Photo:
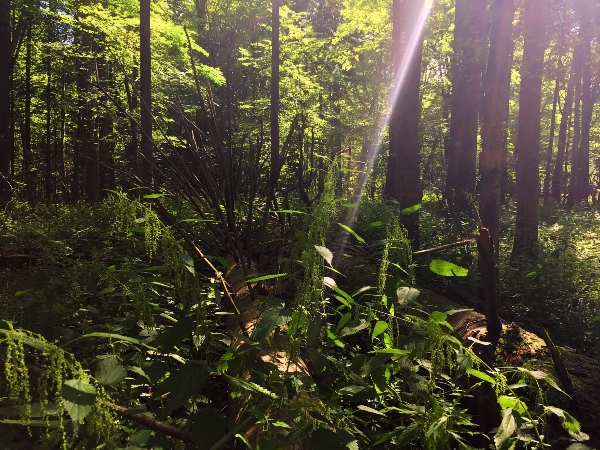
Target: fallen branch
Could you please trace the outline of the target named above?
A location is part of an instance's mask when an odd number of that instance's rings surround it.
[[[417,251],[412,253],[413,256],[418,256],[435,252],[451,248],[467,245],[471,243],[476,242],[476,238],[468,238],[457,242],[441,245],[442,246]]]
[[[188,443],[193,443],[194,439],[192,433],[172,426],[142,414],[129,412],[127,408],[108,402],[103,403],[118,415],[124,418],[135,422],[142,425],[146,428],[182,441]],[[46,376],[45,372],[42,368],[33,365],[27,364],[26,367],[31,374],[38,377]]]
[[[545,328],[540,328],[540,334],[547,346],[550,352],[558,378],[562,385],[566,393],[570,396],[573,401],[575,401],[575,394],[573,384],[561,354],[556,347]]]

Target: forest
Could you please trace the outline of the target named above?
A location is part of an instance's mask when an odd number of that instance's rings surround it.
[[[600,449],[600,87],[600,0],[0,0],[0,449],[356,450],[361,449]]]

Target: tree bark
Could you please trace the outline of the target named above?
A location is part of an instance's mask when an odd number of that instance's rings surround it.
[[[420,153],[419,130],[421,104],[420,93],[421,68],[423,48],[423,15],[427,14],[426,1],[393,0],[393,39],[394,95],[389,128],[390,145],[386,176],[385,195],[398,201],[402,209],[421,203],[420,176]],[[419,238],[418,211],[402,217],[403,224],[406,228],[414,250],[419,249]]]
[[[523,255],[528,256],[534,256],[538,240],[539,186],[539,163],[541,90],[543,71],[544,53],[546,46],[545,32],[548,7],[547,0],[526,0],[524,16],[524,48],[521,72],[521,80],[519,102],[519,117],[517,142],[515,150],[517,157],[516,169],[517,181],[516,195],[517,199],[517,212],[515,233],[513,249],[513,256]]]
[[[151,85],[151,56],[150,33],[150,6],[151,0],[140,0],[140,86],[141,108],[141,126],[142,130],[141,149],[141,178],[146,185],[151,185],[153,181],[153,152],[152,129],[152,108]]]
[[[503,164],[506,157],[505,137],[507,132],[507,117],[503,112],[508,108],[509,100],[508,96],[503,95],[504,91],[510,89],[510,75],[512,64],[512,24],[514,16],[514,0],[496,0],[492,6],[492,22],[487,70],[484,81],[484,96],[482,104],[482,149],[480,157],[480,216],[484,226],[488,228],[494,244],[494,262],[498,263],[499,243],[500,210],[503,176]]]
[[[557,106],[559,98],[560,86],[560,71],[556,76],[551,117],[550,131],[547,151],[546,156],[546,160],[543,190],[543,195],[542,195],[544,204],[548,203],[549,199],[550,177],[552,169],[552,161],[553,151],[555,132],[556,120]],[[558,69],[562,69],[562,63],[559,57]]]
[[[10,201],[12,197],[12,189],[9,181],[12,171],[12,143],[13,137],[11,133],[10,119],[11,113],[10,109],[11,99],[10,65],[12,56],[11,51],[11,0],[0,0],[0,114],[0,208],[4,208]]]
[[[25,73],[25,106],[23,126],[21,133],[21,137],[23,149],[23,169],[25,173],[26,192],[26,200],[30,203],[35,203],[35,191],[33,167],[33,154],[31,142],[31,102],[32,98],[31,91],[31,53],[32,48],[31,41],[32,35],[31,24],[27,27],[26,38],[26,50]]]
[[[567,138],[571,117],[573,110],[573,99],[575,87],[575,79],[579,73],[580,59],[580,52],[577,46],[573,53],[573,58],[571,70],[567,87],[566,94],[561,116],[561,121],[559,127],[558,144],[556,160],[554,168],[551,186],[551,196],[557,203],[561,202],[563,187],[564,166],[566,157]]]
[[[456,212],[471,210],[468,195],[475,195],[478,124],[478,118],[485,47],[485,21],[487,0],[456,0],[455,13],[454,48],[454,58],[452,74],[452,86],[450,132],[448,147],[448,168],[445,193],[445,198]]]

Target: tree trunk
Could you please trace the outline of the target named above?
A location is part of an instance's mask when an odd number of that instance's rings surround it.
[[[274,196],[277,184],[279,163],[279,81],[280,77],[279,72],[279,66],[280,48],[279,39],[280,17],[280,4],[279,0],[272,0],[272,37],[271,60],[271,86],[270,99],[271,103],[270,108],[270,126],[271,148],[271,163],[270,172],[269,191],[270,195]]]
[[[480,171],[481,175],[480,190],[480,214],[484,227],[488,228],[494,244],[494,262],[498,263],[499,243],[499,219],[503,174],[503,166],[506,151],[505,142],[507,123],[504,112],[508,107],[509,98],[503,94],[510,82],[510,75],[512,64],[512,24],[514,16],[514,0],[496,0],[492,7],[492,25],[490,39],[490,46],[487,69],[484,81],[484,96],[482,104],[482,149],[480,157]]]
[[[581,78],[582,65],[581,63],[580,70],[575,80],[574,97],[573,130],[573,140],[571,146],[571,170],[566,204],[569,209],[575,205],[575,199],[573,190],[578,183],[578,179],[579,171],[575,169],[579,166],[579,158],[581,129],[581,109],[582,85]],[[566,185],[566,179],[568,175],[565,169],[565,187]]]
[[[475,195],[478,124],[478,118],[483,65],[485,50],[485,19],[487,2],[483,0],[456,0],[455,13],[454,48],[454,58],[452,74],[452,86],[450,132],[448,147],[448,168],[445,193],[445,197],[456,212],[470,210],[469,195]]]
[[[32,27],[30,23],[27,29],[26,36],[26,50],[25,73],[25,103],[24,120],[21,135],[23,150],[23,169],[25,173],[26,193],[26,200],[30,203],[35,203],[35,190],[33,168],[33,154],[31,142],[31,62],[31,31]]]
[[[10,108],[11,85],[10,81],[11,47],[11,29],[10,25],[11,19],[11,0],[0,0],[0,113],[0,208],[4,208],[10,201],[12,197],[12,189],[9,180],[12,170],[12,143],[13,137],[11,134],[10,117],[11,113]]]
[[[548,203],[549,199],[550,177],[552,169],[552,160],[555,132],[556,118],[557,106],[559,98],[560,84],[560,70],[562,67],[562,63],[559,56],[558,67],[559,71],[556,76],[551,117],[549,140],[546,156],[546,162],[544,178],[543,193],[543,198],[544,204]]]
[[[522,255],[533,256],[538,242],[539,184],[539,162],[541,90],[543,71],[544,53],[546,46],[545,34],[548,5],[546,0],[526,0],[524,16],[524,48],[521,72],[521,80],[519,102],[519,117],[517,142],[515,150],[517,157],[516,169],[517,181],[516,195],[517,199],[517,213],[513,252],[514,256]]]
[[[51,85],[52,67],[51,63],[52,59],[49,55],[46,58],[46,74],[47,78],[46,83],[46,119],[45,142],[45,177],[44,181],[45,191],[45,199],[47,204],[51,203],[53,199],[53,162],[51,122],[52,114],[52,87]]]
[[[393,0],[393,39],[394,93],[392,97],[392,110],[389,127],[390,146],[386,177],[385,196],[398,200],[401,209],[413,206],[421,202],[420,178],[420,154],[419,129],[421,105],[420,93],[421,68],[423,48],[423,24],[428,12],[426,1]],[[408,232],[408,236],[412,241],[412,246],[415,250],[419,248],[419,238],[418,211],[402,217],[402,221]]]
[[[591,14],[593,13],[588,2],[580,2],[581,14],[580,30],[581,40],[581,73],[582,77],[581,88],[581,123],[579,143],[577,153],[577,159],[573,158],[571,182],[567,204],[569,207],[582,202],[586,202],[589,195],[589,162],[590,140],[590,132],[594,101],[591,90],[591,79],[592,75],[591,68],[591,42],[592,38],[591,27]]]
[[[141,145],[141,179],[148,186],[152,184],[153,180],[153,152],[152,129],[152,109],[151,86],[151,56],[150,33],[150,0],[140,0],[140,75],[141,121],[142,134]]]
[[[564,166],[566,158],[566,151],[569,126],[573,109],[573,99],[575,87],[575,80],[579,73],[580,61],[580,50],[577,46],[573,53],[573,58],[570,77],[568,82],[564,104],[561,116],[561,121],[559,126],[558,145],[556,161],[554,168],[551,186],[551,193],[552,197],[557,203],[561,202],[563,187]]]

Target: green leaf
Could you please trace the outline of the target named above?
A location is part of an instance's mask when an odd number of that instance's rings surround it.
[[[353,320],[348,323],[345,327],[338,332],[339,337],[343,337],[355,334],[369,327],[369,322],[363,319]]]
[[[496,383],[494,379],[494,378],[483,372],[471,368],[466,371],[468,374],[476,377],[493,385],[497,384]]]
[[[181,252],[179,256],[180,260],[184,263],[185,268],[192,274],[195,274],[194,261],[192,257],[188,254],[184,252]]]
[[[459,266],[453,263],[447,261],[439,260],[432,260],[429,267],[431,271],[439,275],[444,276],[461,276],[459,277],[467,276],[468,273],[468,269]]]
[[[399,287],[396,292],[398,303],[402,306],[409,305],[407,304],[411,303],[416,300],[420,292],[418,289],[407,287]]]
[[[290,309],[286,309],[281,306],[277,306],[267,310],[263,313],[259,322],[256,326],[251,337],[255,341],[262,341],[271,335],[277,327],[287,324],[292,319],[292,312]]]
[[[250,277],[245,281],[248,283],[255,283],[261,281],[283,277],[287,275],[287,273],[284,273],[280,274],[274,274],[266,275],[255,277]]]
[[[161,349],[165,353],[171,352],[175,346],[177,346],[186,338],[190,337],[196,326],[193,319],[187,315],[181,319],[175,324],[163,332],[158,335],[156,339],[152,342],[156,347]]]
[[[371,413],[379,415],[385,416],[385,414],[377,410],[372,408],[365,405],[359,405],[356,407],[360,410]]]
[[[185,401],[200,390],[205,384],[209,377],[209,371],[205,362],[198,360],[188,360],[185,364],[181,366],[178,372],[173,376],[168,379],[170,391],[167,401],[166,410],[167,414],[171,414],[176,408],[183,405]]]
[[[518,398],[510,396],[499,396],[498,399],[498,403],[503,409],[510,408],[516,411],[520,414],[526,413],[528,409],[526,404]]]
[[[148,199],[154,199],[164,197],[169,195],[170,194],[160,193],[154,193],[156,194],[152,194],[144,195],[143,198]]]
[[[550,406],[544,406],[544,409],[558,416],[562,425],[564,429],[570,432],[577,434],[581,433],[581,426],[579,422],[572,416],[568,412],[561,409],[561,408]]]
[[[319,253],[328,263],[331,267],[333,259],[333,255],[331,251],[327,248],[322,246],[315,245],[314,247]]]
[[[447,321],[447,314],[444,313],[439,311],[433,311],[430,315],[430,319],[439,324],[443,323]]]
[[[359,450],[358,442],[354,435],[345,429],[337,430],[337,432],[327,429],[320,428],[315,430],[314,430],[310,438],[309,444],[309,448],[313,450]]]
[[[385,349],[383,349],[375,350],[368,353],[383,354],[402,355],[411,354],[410,350],[400,349],[389,348]]]
[[[577,442],[579,443],[574,443],[565,449],[568,450],[593,450],[592,447],[590,447],[582,443]]]
[[[307,214],[306,212],[298,210],[293,210],[285,209],[283,210],[271,211],[277,213],[296,214]]]
[[[367,230],[371,228],[380,227],[384,224],[383,223],[382,221],[375,221],[370,223],[366,226],[366,228]]]
[[[372,333],[372,340],[373,342],[374,338],[381,334],[388,328],[388,324],[386,322],[382,321],[378,321],[375,326]]]
[[[344,224],[340,223],[337,224],[353,236],[361,243],[366,244],[365,240],[361,237],[353,230],[348,226]]]
[[[517,424],[515,419],[513,415],[513,411],[511,408],[507,408],[502,411],[503,419],[494,437],[494,441],[497,449],[502,450],[509,448],[510,444],[509,440],[515,433],[517,429]]]
[[[111,356],[99,362],[96,368],[95,378],[101,383],[105,385],[113,385],[119,383],[125,379],[127,375],[127,372],[121,364],[120,364],[115,356]]]
[[[259,385],[253,382],[237,378],[232,377],[226,374],[223,375],[233,384],[246,390],[261,394],[270,397],[274,399],[279,399],[278,395]]]
[[[403,215],[409,215],[421,209],[423,203],[421,203],[403,209],[399,212]]]
[[[209,449],[221,439],[225,435],[227,423],[226,418],[222,412],[218,409],[212,408],[205,408],[199,410],[192,418],[193,423],[192,428],[192,432],[196,446],[200,449]]]
[[[91,411],[95,403],[96,397],[96,388],[85,380],[72,379],[64,382],[62,389],[62,395],[65,411],[67,412],[74,422],[81,423]]]

